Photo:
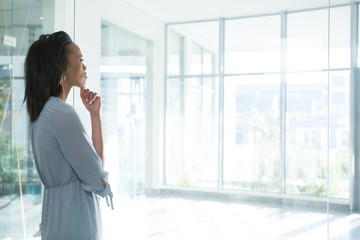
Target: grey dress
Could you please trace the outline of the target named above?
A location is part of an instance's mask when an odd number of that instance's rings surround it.
[[[106,198],[110,197],[112,205],[112,194],[108,183],[105,188],[100,179],[107,181],[107,174],[102,167],[101,160],[97,154],[78,116],[73,107],[60,99],[55,97],[50,97],[37,120],[30,124],[30,129],[32,146],[36,167],[41,180],[44,186],[44,191],[42,211],[41,236],[45,240],[96,240],[101,239],[102,232],[101,228],[101,218],[98,195]]]

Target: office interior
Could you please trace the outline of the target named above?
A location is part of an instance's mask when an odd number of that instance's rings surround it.
[[[80,47],[87,67],[87,86],[101,95],[106,166],[114,196],[115,211],[103,207],[104,239],[165,240],[198,239],[221,240],[256,239],[262,240],[299,239],[360,239],[360,140],[359,17],[359,0],[305,0],[301,1],[233,0],[152,0],[1,0],[0,12],[0,240],[27,239],[40,239],[42,186],[34,165],[28,133],[28,117],[23,103],[24,81],[23,65],[28,47],[42,34],[65,30]],[[67,100],[77,111],[89,132],[89,119],[79,97],[79,89],[73,89]]]

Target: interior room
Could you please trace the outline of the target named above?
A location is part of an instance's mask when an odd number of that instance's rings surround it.
[[[360,145],[359,20],[359,0],[279,0],[275,1],[261,0],[151,0],[1,0],[0,10],[0,240],[41,239],[42,202],[44,189],[35,165],[29,134],[29,121],[24,100],[24,63],[29,46],[41,35],[63,30],[80,46],[87,69],[86,86],[101,95],[105,166],[114,196],[114,210],[107,207],[104,199],[101,199],[104,240],[183,240],[187,239],[228,240],[336,239],[343,240],[360,239]],[[73,88],[67,101],[78,113],[87,131],[91,132],[88,114],[81,101],[78,88]]]

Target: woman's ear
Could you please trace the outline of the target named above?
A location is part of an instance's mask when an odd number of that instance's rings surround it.
[[[61,85],[61,87],[66,80],[66,76],[64,75],[60,80],[59,85]]]

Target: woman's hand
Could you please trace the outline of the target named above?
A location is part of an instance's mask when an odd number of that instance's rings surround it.
[[[101,106],[101,100],[100,96],[96,95],[98,94],[88,89],[82,88],[80,90],[80,96],[84,105],[86,108],[90,113],[91,124],[92,136],[92,141],[95,149],[97,153],[102,160],[102,165],[103,163],[103,140],[102,133],[101,118],[100,114]]]
[[[90,90],[89,89],[81,88],[80,91],[80,96],[84,105],[89,112],[92,113],[99,113],[101,108],[101,99],[99,95],[97,95],[97,93]]]

